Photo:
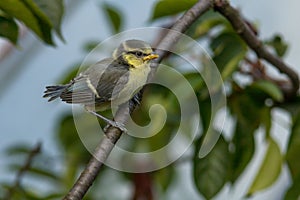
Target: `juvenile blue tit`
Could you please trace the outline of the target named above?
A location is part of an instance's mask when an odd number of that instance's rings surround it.
[[[116,107],[132,99],[137,92],[146,84],[148,76],[150,72],[150,61],[158,57],[158,55],[153,53],[151,46],[145,42],[140,40],[127,40],[120,44],[118,48],[114,50],[111,58],[106,58],[91,66],[74,78],[67,84],[63,85],[47,86],[43,97],[47,98],[51,101],[59,97],[64,102],[72,104],[82,104],[88,112],[100,118],[110,125],[118,128],[123,131],[126,131],[124,125],[106,118],[103,116],[97,113],[97,111],[103,111],[109,109],[112,105]]]

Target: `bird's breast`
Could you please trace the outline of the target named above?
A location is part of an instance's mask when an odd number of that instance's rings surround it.
[[[126,102],[132,98],[142,87],[146,84],[148,76],[151,70],[149,65],[145,65],[135,68],[130,68],[128,75],[128,80],[117,96],[119,97],[115,98],[114,98],[116,102],[114,102],[114,104],[119,105]]]

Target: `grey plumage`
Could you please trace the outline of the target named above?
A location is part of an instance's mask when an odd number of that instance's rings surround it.
[[[113,69],[117,64],[112,58],[107,58],[91,66],[85,71],[81,73],[67,84],[65,85],[47,86],[44,97],[49,98],[48,102],[54,100],[59,97],[67,103],[88,105],[97,103],[101,103],[111,101],[125,85],[128,80],[128,76],[127,74],[129,70],[127,66],[118,64],[118,71]],[[95,88],[95,90],[92,89]]]

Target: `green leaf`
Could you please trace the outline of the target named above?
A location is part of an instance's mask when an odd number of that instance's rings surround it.
[[[218,33],[226,31],[231,31],[233,30],[231,24],[219,13],[212,10],[210,10],[206,12],[191,25],[186,32],[186,34],[196,39],[202,38],[204,36],[208,36],[208,39],[212,37],[207,35],[212,32],[212,35],[216,35]]]
[[[200,111],[202,127],[203,127],[203,132],[205,133],[208,129],[211,123],[212,114],[211,107],[212,109],[211,100],[212,99],[208,98],[206,99],[205,99],[201,101],[199,101]]]
[[[59,121],[58,125],[57,138],[59,142],[61,148],[68,154],[70,154],[68,158],[75,161],[72,161],[78,165],[85,162],[89,157],[89,154],[87,150],[83,145],[81,140],[87,140],[84,137],[87,137],[94,141],[95,140],[97,141],[98,138],[93,138],[97,136],[93,128],[93,122],[91,122],[90,118],[91,116],[86,113],[83,113],[82,116],[77,115],[77,117],[85,117],[82,119],[87,121],[81,121],[82,125],[83,126],[84,126],[86,131],[86,135],[83,137],[79,138],[77,129],[76,129],[74,120],[72,114],[67,114],[63,116],[62,117]]]
[[[260,80],[253,83],[250,87],[260,90],[267,94],[269,96],[274,100],[278,102],[282,102],[284,99],[283,93],[282,92],[278,87],[278,86],[273,83],[269,81],[264,80]]]
[[[300,114],[299,114],[294,117],[293,122],[291,133],[289,140],[289,143],[286,155],[286,158],[293,180],[300,176],[300,162],[299,158],[300,146]]]
[[[252,158],[255,150],[254,136],[254,132],[256,128],[253,124],[244,124],[238,121],[237,121],[234,134],[232,143],[234,146],[234,151],[232,155],[231,172],[230,170],[229,177],[230,181],[233,183],[236,181],[243,172]]]
[[[0,9],[9,15],[16,18],[21,21],[34,32],[45,42],[48,44],[54,45],[53,44],[51,32],[52,25],[50,21],[47,17],[38,7],[32,0],[22,0],[24,1],[17,0],[13,0],[7,1],[0,1]]]
[[[269,140],[268,148],[263,162],[252,184],[247,193],[249,196],[270,186],[276,181],[281,172],[283,161],[279,146],[278,145],[271,137]]]
[[[188,72],[184,74],[185,79],[187,79],[191,85],[194,90],[195,91],[199,91],[205,84],[203,79],[201,75],[197,72]]]
[[[300,185],[300,176],[297,176],[299,177],[293,180],[293,184],[290,186],[285,195],[285,196],[284,200],[299,200],[300,198],[300,189],[299,191]]]
[[[42,199],[45,200],[55,200],[59,199],[65,195],[65,193],[52,193],[50,194],[49,194],[43,197]]]
[[[230,60],[225,64],[223,69],[221,73],[222,79],[224,80],[232,74],[237,68],[239,63],[244,57],[246,52],[244,51],[242,51],[242,52],[238,54]]]
[[[94,41],[89,41],[84,44],[83,49],[84,51],[89,53],[90,52],[97,47],[100,43],[100,41],[92,40]]]
[[[195,31],[195,35],[193,36],[197,37],[201,37],[201,36],[206,34],[208,32],[214,27],[218,25],[223,23],[224,20],[222,18],[218,17],[214,18],[212,18],[203,22],[197,27]]]
[[[60,180],[59,176],[56,175],[55,172],[50,171],[49,169],[44,169],[35,167],[31,167],[29,168],[27,173],[44,179],[44,178],[48,178],[55,181],[59,181]]]
[[[283,40],[281,36],[277,34],[278,35],[274,35],[273,38],[265,42],[268,45],[274,48],[275,51],[277,55],[281,57],[284,56],[288,47],[288,44],[284,41]]]
[[[251,98],[249,94],[245,92],[238,92],[234,93],[229,97],[228,104],[231,112],[238,120],[239,121],[247,126],[250,122],[252,128],[252,126],[258,128],[258,127],[260,120],[260,109],[262,109],[262,105],[261,107],[255,100]]]
[[[221,32],[218,36],[212,39],[210,46],[214,53],[213,59],[216,65],[219,69],[221,72],[222,78],[225,79],[231,75],[236,69],[237,68],[239,63],[244,57],[247,51],[247,47],[245,43],[240,38],[236,33],[232,32]]]
[[[161,0],[157,2],[153,10],[151,20],[155,20],[159,18],[167,16],[176,14],[186,10],[192,7],[197,1],[198,0]]]
[[[174,167],[171,164],[170,166],[163,168],[155,172],[154,177],[155,181],[160,185],[164,192],[165,191],[169,188],[169,187],[174,179],[175,171]]]
[[[232,159],[231,173],[229,175],[229,179],[234,183],[239,177],[243,172],[248,165],[252,158],[255,150],[254,139],[254,134],[261,124],[263,124],[265,128],[266,134],[268,136],[270,131],[271,125],[271,108],[267,107],[262,103],[256,101],[260,100],[254,99],[246,90],[242,92],[238,91],[233,93],[229,98],[228,104],[232,114],[236,119],[236,124],[232,142],[233,150],[234,148]]]
[[[121,11],[114,7],[108,4],[105,4],[102,6],[105,12],[107,18],[110,22],[111,27],[113,32],[116,33],[118,33],[120,31],[122,23]]]
[[[8,40],[14,44],[16,44],[18,39],[18,27],[16,23],[12,18],[3,16],[0,16],[0,37],[4,37],[8,39]]]
[[[260,110],[260,117],[261,121],[260,119],[262,126],[263,124],[265,131],[267,139],[268,138],[270,137],[272,122],[271,108],[269,107],[265,107]]]
[[[228,24],[227,20],[216,12],[208,12],[199,18],[200,21],[196,24],[191,27],[193,30],[192,37],[197,38],[201,37],[205,35],[209,32],[213,30],[212,29],[218,26],[224,24],[222,25]]]
[[[67,153],[70,149],[71,152],[73,149],[77,149],[78,145],[80,142],[74,122],[73,118],[74,117],[70,114],[63,116],[60,121],[59,126],[58,135],[61,145],[65,150]]]
[[[30,152],[32,149],[33,148],[26,144],[18,144],[10,146],[7,150],[6,148],[6,153],[8,156],[17,155],[22,155],[30,153]]]
[[[36,189],[35,191],[33,190],[21,188],[19,194],[20,192],[21,198],[17,198],[15,199],[26,200],[44,200],[43,198],[38,195],[38,191]]]
[[[227,175],[229,168],[230,162],[230,158],[229,160],[230,154],[228,148],[229,144],[225,140],[222,135],[221,135],[218,141],[212,150],[208,155],[203,158],[199,159],[198,155],[199,145],[196,150],[194,156],[193,170],[194,178],[194,182],[197,189],[206,199],[210,199],[216,195],[223,187],[227,180]],[[198,145],[201,144],[202,136]]]
[[[23,168],[23,162],[22,164],[21,162],[17,164],[13,163],[8,165],[8,170],[14,172],[20,171],[21,168]]]
[[[52,1],[46,0],[33,0],[35,3],[43,12],[51,22],[55,31],[61,40],[64,41],[63,34],[62,36],[61,29],[61,24],[64,12],[64,9],[63,0],[50,0]]]

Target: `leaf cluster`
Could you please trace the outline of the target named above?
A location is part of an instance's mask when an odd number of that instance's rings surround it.
[[[51,1],[43,0],[4,0],[0,2],[0,36],[5,38],[12,42],[13,44],[17,44],[19,37],[19,24],[24,23],[32,31],[44,42],[50,45],[54,45],[53,36],[53,30],[60,39],[64,41],[61,31],[61,24],[64,11],[63,0],[55,0]]]

